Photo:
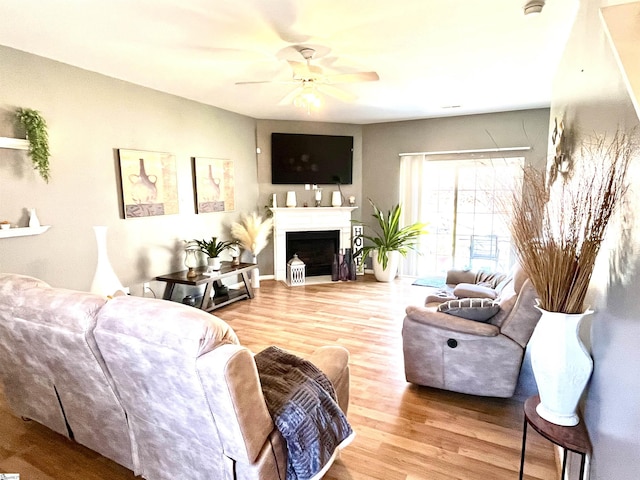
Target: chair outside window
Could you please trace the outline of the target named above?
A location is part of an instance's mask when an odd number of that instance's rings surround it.
[[[495,235],[471,235],[470,252],[470,258],[469,265],[471,269],[478,268],[474,263],[474,260],[483,260],[482,264],[491,263],[494,271],[497,270],[499,259],[498,237]]]

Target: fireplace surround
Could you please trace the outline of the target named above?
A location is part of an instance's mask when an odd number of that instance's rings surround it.
[[[338,231],[339,249],[351,248],[351,214],[357,207],[286,207],[284,208],[272,208],[274,223],[274,275],[276,280],[286,281],[286,264],[288,260],[286,247],[287,241],[286,236],[287,232],[317,232]]]

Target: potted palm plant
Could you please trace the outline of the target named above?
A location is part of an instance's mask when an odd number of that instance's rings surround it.
[[[219,241],[216,237],[212,237],[210,241],[204,240],[195,240],[201,252],[208,256],[208,264],[211,270],[218,271],[221,267],[220,254],[233,246],[235,242],[231,241]]]
[[[368,199],[374,210],[372,215],[377,223],[378,230],[373,229],[377,235],[362,235],[362,237],[373,244],[362,247],[363,260],[371,254],[375,278],[382,282],[389,282],[396,277],[400,259],[400,255],[406,256],[409,250],[416,250],[416,246],[419,236],[427,233],[425,223],[414,223],[401,228],[400,223],[402,211],[401,205],[397,204],[390,210],[386,214],[377,207],[371,199]]]
[[[555,158],[563,157],[568,165],[575,165],[550,182],[545,182],[544,173],[528,167],[524,170],[523,191],[513,198],[510,229],[514,246],[521,265],[538,293],[538,309],[543,313],[531,339],[531,361],[541,400],[537,408],[538,414],[546,420],[559,425],[572,426],[578,423],[577,405],[592,373],[593,363],[579,336],[580,324],[584,317],[594,312],[585,307],[585,301],[598,254],[605,237],[605,232],[616,209],[621,203],[628,186],[626,175],[630,162],[637,153],[637,148],[632,137],[617,131],[613,137],[599,136],[586,139],[574,158],[564,158],[568,153],[560,152]]]

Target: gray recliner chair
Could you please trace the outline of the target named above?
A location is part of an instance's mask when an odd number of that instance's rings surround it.
[[[540,317],[540,312],[534,307],[536,292],[523,270],[518,265],[501,284],[494,300],[488,302],[500,307],[498,312],[485,323],[438,311],[438,305],[412,306],[407,307],[402,331],[405,374],[407,381],[415,384],[475,395],[498,397],[512,397],[516,388],[526,346]],[[476,272],[457,272],[455,282],[467,282],[471,288],[478,277]],[[451,282],[451,274],[446,283]],[[481,291],[485,286],[478,286]]]

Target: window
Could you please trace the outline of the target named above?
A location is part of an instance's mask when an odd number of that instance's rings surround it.
[[[507,271],[513,263],[514,259],[512,251],[505,207],[522,178],[523,157],[474,159],[470,158],[432,158],[428,155],[403,155],[401,161],[400,189],[404,224],[415,222],[428,223],[429,234],[421,238],[419,248],[422,255],[411,253],[403,263],[401,274],[415,276],[440,275],[452,268],[486,268],[492,270]]]

